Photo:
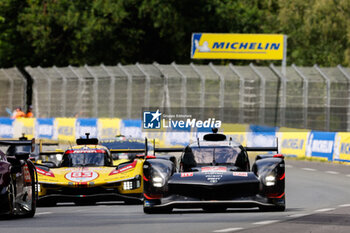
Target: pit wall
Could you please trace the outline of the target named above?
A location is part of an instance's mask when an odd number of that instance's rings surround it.
[[[97,137],[101,139],[112,138],[120,134],[137,138],[143,138],[156,139],[157,146],[168,146],[185,145],[191,142],[195,142],[198,136],[201,139],[203,135],[211,131],[210,129],[187,130],[183,130],[175,132],[168,132],[165,130],[146,132],[142,131],[142,120],[111,118],[25,118],[18,119],[0,118],[0,138],[18,138],[24,133],[29,139],[33,138],[50,139],[62,141],[73,141],[86,133],[90,133],[90,137]],[[286,156],[297,157],[314,157],[329,161],[350,162],[350,132],[325,132],[286,128],[271,127],[243,124],[223,124],[220,130],[230,137],[235,141],[247,146],[274,146],[278,143],[280,152]]]

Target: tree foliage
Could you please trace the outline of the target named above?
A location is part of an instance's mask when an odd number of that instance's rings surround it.
[[[324,66],[333,66],[339,64],[348,65],[350,61],[350,32],[348,23],[350,19],[350,2],[346,0],[239,0],[88,0],[0,0],[0,67],[16,66],[50,66],[54,65],[58,66],[91,64],[108,64],[144,62],[149,62],[169,63],[173,61],[180,63],[191,63],[190,55],[191,37],[192,32],[253,33],[282,33],[288,35],[288,62],[306,66],[317,63]]]

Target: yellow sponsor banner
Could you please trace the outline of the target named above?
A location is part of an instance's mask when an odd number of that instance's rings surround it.
[[[56,118],[57,134],[57,139],[60,141],[74,141],[76,140],[75,133],[76,118]]]
[[[308,130],[298,129],[293,129],[289,128],[281,127],[278,134],[279,136],[279,152],[285,155],[290,156],[301,157],[305,157],[306,155],[306,146],[308,138],[309,132]]]
[[[244,146],[248,145],[247,144],[247,133],[249,126],[248,124],[237,124],[227,123],[223,123],[220,129],[221,130],[223,130],[223,132],[227,137],[229,139],[231,137],[233,141],[234,141]]]
[[[285,45],[285,36],[280,34],[233,34],[211,33],[193,33],[192,38],[192,43],[191,58],[196,59],[232,59],[255,60],[283,60]]]
[[[171,146],[166,144],[166,130],[162,129],[162,130],[156,132],[152,132],[148,131],[144,133],[144,136],[147,137],[148,141],[148,143],[152,144],[152,147],[155,143],[155,147],[162,147]]]
[[[334,156],[334,160],[337,161],[345,161],[350,162],[350,133],[348,132],[341,132],[337,133],[335,141]]]
[[[100,139],[113,138],[120,134],[120,125],[121,119],[117,118],[99,118],[98,121],[98,127],[99,135],[98,135]]]
[[[14,138],[16,138],[20,137],[24,134],[28,139],[32,139],[34,137],[35,133],[35,118],[16,118],[14,124]]]

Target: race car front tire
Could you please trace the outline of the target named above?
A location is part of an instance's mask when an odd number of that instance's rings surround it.
[[[172,212],[172,208],[164,207],[152,208],[154,207],[143,207],[143,210],[145,214],[163,214],[170,213]]]
[[[274,206],[261,206],[259,207],[260,211],[267,212],[281,211],[285,211],[285,205],[278,205]]]
[[[32,200],[31,201],[31,208],[28,212],[23,215],[23,217],[27,218],[31,218],[34,217],[35,213],[36,213],[37,199],[36,191],[35,186],[35,179],[34,174],[35,173],[31,172],[31,178],[32,182],[31,193]]]

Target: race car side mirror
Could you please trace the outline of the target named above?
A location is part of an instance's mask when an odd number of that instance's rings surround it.
[[[15,153],[15,158],[18,160],[27,160],[29,159],[29,155],[30,153],[28,152],[20,151]]]

